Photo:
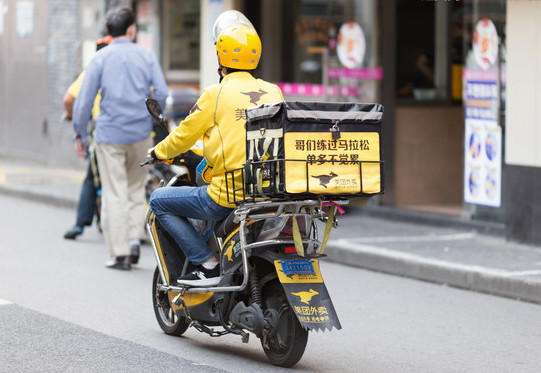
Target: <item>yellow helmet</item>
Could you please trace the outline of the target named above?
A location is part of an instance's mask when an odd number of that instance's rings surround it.
[[[242,70],[252,70],[257,67],[261,54],[262,47],[260,39],[257,33],[251,28],[245,25],[234,25],[227,28],[221,32],[216,41],[216,48],[218,55],[218,59],[221,66]]]

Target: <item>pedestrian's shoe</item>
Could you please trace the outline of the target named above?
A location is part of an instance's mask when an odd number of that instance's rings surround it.
[[[119,256],[112,259],[105,264],[107,268],[123,270],[130,270],[131,268],[131,255],[126,255],[128,256]]]
[[[138,245],[133,245],[130,247],[131,255],[131,262],[132,264],[136,264],[139,262],[140,254],[140,246]]]
[[[219,265],[217,265],[214,269],[210,270],[206,269],[202,266],[201,266],[196,270],[186,275],[182,276],[177,279],[177,284],[190,286],[197,287],[214,286],[219,283],[221,278],[220,274]]]
[[[82,226],[77,226],[78,225],[75,226],[69,230],[64,234],[64,238],[67,239],[75,240],[77,236],[81,235],[82,234],[84,229]]]

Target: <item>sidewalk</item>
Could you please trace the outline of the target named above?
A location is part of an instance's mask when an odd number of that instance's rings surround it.
[[[329,260],[355,266],[388,273],[537,303],[541,303],[541,248],[505,241],[503,226],[498,224],[470,221],[444,215],[385,207],[368,207],[348,206],[344,216],[339,217],[339,227],[332,232],[325,252]],[[81,185],[85,175],[84,170],[60,169],[0,158],[0,194],[14,196],[71,208],[75,210]]]

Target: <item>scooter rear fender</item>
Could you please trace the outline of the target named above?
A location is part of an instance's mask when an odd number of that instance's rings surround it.
[[[332,326],[341,330],[341,326],[330,296],[324,282],[319,266],[319,260],[315,258],[306,259],[297,255],[287,254],[277,254],[276,250],[261,248],[252,253],[252,257],[258,257],[270,263],[276,272],[276,276],[282,285],[289,304],[303,327],[308,330],[332,330]]]

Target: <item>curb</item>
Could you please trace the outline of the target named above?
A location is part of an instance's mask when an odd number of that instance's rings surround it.
[[[329,240],[327,252],[327,258],[331,261],[400,276],[447,285],[463,289],[470,290],[541,304],[541,280],[528,278],[519,278],[510,276],[507,271],[486,268],[478,266],[455,263],[433,259],[399,251],[365,245],[350,244],[345,240]]]
[[[4,186],[0,184],[0,193],[7,196],[12,196],[29,200],[42,203],[51,204],[60,207],[73,208],[73,209],[77,208],[77,200],[70,198],[42,193],[37,193],[33,191],[17,189]]]
[[[384,206],[362,206],[350,205],[347,208],[360,215],[398,221],[442,227],[454,228],[459,229],[474,230],[478,233],[503,237],[505,236],[505,228],[504,224],[498,223],[473,220],[430,212],[410,210]]]

